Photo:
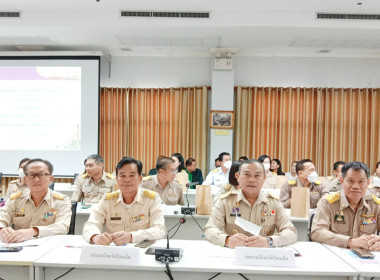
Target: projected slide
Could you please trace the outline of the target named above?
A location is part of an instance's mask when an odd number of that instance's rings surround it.
[[[81,67],[46,67],[16,66],[14,67],[0,67],[0,150],[81,150]]]

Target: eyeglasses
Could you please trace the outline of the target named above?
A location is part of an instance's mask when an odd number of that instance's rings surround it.
[[[49,173],[42,173],[36,174],[32,173],[28,173],[27,172],[26,177],[31,180],[35,179],[36,175],[40,180],[42,179],[46,179],[47,176],[51,176],[50,175]]]

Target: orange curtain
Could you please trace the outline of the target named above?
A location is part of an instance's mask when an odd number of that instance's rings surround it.
[[[185,159],[192,157],[196,159],[200,169],[205,172],[206,166],[207,120],[207,87],[193,87],[189,88],[147,89],[101,88],[100,113],[100,153],[105,159],[105,168],[109,173],[114,170],[118,161],[124,156],[129,156],[141,160],[143,164],[143,171],[146,175],[151,168],[155,167],[157,156],[162,155],[169,156],[175,152],[181,153]]]
[[[356,160],[365,162],[372,171],[380,157],[379,143],[380,139],[380,122],[377,115],[380,109],[380,89],[346,89],[324,88],[288,88],[238,87],[236,91],[236,122],[234,143],[234,153],[238,156],[245,155],[252,158],[256,158],[262,154],[267,154],[273,158],[281,159],[283,170],[289,170],[290,163],[294,160],[309,158],[313,160],[320,175],[325,176],[332,174],[333,163],[338,160],[351,161]]]

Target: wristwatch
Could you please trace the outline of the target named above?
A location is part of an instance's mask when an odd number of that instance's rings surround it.
[[[271,237],[267,237],[268,243],[268,247],[271,248],[273,247],[273,241]]]

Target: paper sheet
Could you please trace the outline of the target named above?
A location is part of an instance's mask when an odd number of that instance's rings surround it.
[[[254,235],[259,235],[260,231],[261,231],[262,227],[252,223],[246,220],[239,217],[236,217],[235,222],[235,224],[244,230]]]

